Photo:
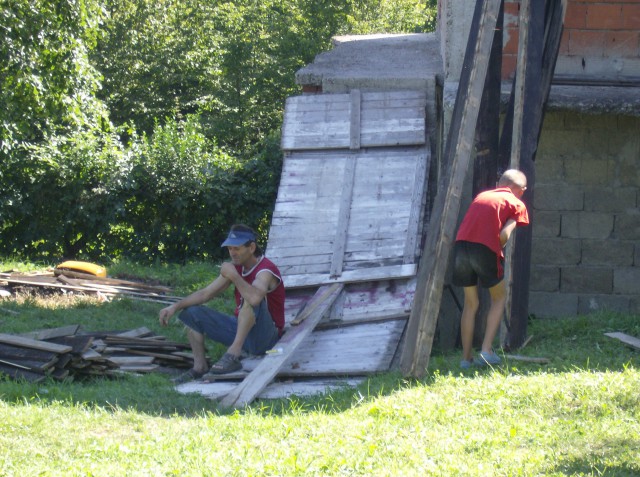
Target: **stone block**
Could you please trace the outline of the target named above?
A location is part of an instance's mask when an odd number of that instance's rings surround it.
[[[531,292],[529,295],[529,313],[542,318],[555,318],[576,316],[578,308],[578,296],[574,294],[539,292]]]
[[[552,266],[544,266],[532,265],[530,273],[530,283],[529,287],[530,291],[545,292],[558,292],[560,289],[560,268]]]
[[[586,137],[586,133],[583,129],[575,130],[560,130],[546,129],[541,133],[538,150],[543,153],[550,153],[563,156],[573,155],[578,151],[582,150]]]
[[[543,153],[538,152],[536,156],[536,178],[537,184],[552,184],[564,180],[565,173],[564,170],[564,161],[559,157],[549,152]],[[538,185],[536,185],[536,190],[538,189]]]
[[[605,212],[614,213],[636,208],[637,206],[637,188],[599,188],[589,188],[585,189],[584,198],[584,210],[588,212]]]
[[[613,291],[613,280],[614,272],[612,268],[580,267],[562,267],[561,272],[560,289],[562,293],[595,294],[611,294]]]
[[[596,153],[597,157],[583,157],[579,164],[579,168],[576,176],[580,184],[598,186],[606,186],[610,183],[614,168],[614,164],[612,160],[607,160],[605,156],[601,156]]]
[[[627,296],[611,295],[580,295],[578,301],[578,314],[587,314],[602,311],[610,311],[622,313],[629,313],[631,306],[631,298]]]
[[[636,153],[635,156],[631,155],[627,156],[626,154],[621,156],[618,165],[617,163],[618,171],[614,184],[624,187],[640,187],[640,169],[638,165],[640,154]]]
[[[634,209],[635,210],[630,210],[624,213],[616,214],[615,219],[614,234],[617,239],[637,241],[640,241],[640,210]]]
[[[532,264],[539,265],[553,265],[557,266],[568,265],[577,265],[581,259],[581,241],[572,239],[561,239],[540,239],[532,241]]]
[[[613,231],[614,225],[614,218],[613,214],[593,212],[567,212],[562,214],[561,229],[561,236],[569,238],[598,239],[605,239],[610,237]]]
[[[623,241],[610,239],[608,240],[584,240],[582,243],[582,264],[588,266],[604,266],[617,267],[632,266],[634,261],[634,243],[630,241]]]
[[[613,289],[614,293],[619,294],[637,295],[640,296],[640,267],[626,267],[622,268],[618,268],[614,270],[613,281]]]
[[[561,216],[559,212],[551,211],[536,211],[533,224],[532,235],[534,238],[560,237],[560,232]]]
[[[537,184],[534,197],[534,206],[536,210],[559,211],[581,211],[584,207],[584,194],[581,187],[575,186],[570,186],[559,184]]]

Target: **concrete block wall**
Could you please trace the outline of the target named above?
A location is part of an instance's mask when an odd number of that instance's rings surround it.
[[[640,314],[640,118],[630,116],[592,115],[566,111],[558,111],[546,114],[536,159],[536,183],[533,207],[533,233],[530,296],[530,312],[536,316],[553,317],[582,314],[604,309]]]
[[[640,77],[640,2],[636,0],[568,0],[563,33],[555,74],[588,79],[616,81]],[[519,7],[520,0],[505,0],[503,62],[503,79],[509,79],[514,76],[518,49]]]

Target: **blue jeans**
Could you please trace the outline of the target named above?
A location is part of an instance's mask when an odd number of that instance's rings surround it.
[[[230,346],[235,338],[237,330],[237,318],[217,311],[209,307],[201,305],[186,308],[180,313],[179,318],[186,326],[207,337],[226,346]],[[251,329],[243,345],[243,350],[250,354],[256,355],[263,354],[272,347],[279,340],[279,333],[272,319],[265,299],[257,306],[253,307],[256,319],[255,325]]]

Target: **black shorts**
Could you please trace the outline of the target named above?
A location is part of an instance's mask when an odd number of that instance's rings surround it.
[[[496,253],[486,246],[478,243],[463,241],[456,241],[454,247],[453,283],[455,286],[466,287],[477,285],[479,280],[481,286],[485,288],[490,288],[498,284],[503,278],[503,260]]]

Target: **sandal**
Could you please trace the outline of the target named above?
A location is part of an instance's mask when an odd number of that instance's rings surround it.
[[[205,372],[199,372],[192,368],[171,380],[175,384],[180,384],[200,379],[207,373]]]
[[[204,376],[205,380],[209,375],[217,375],[230,373],[239,370],[243,368],[238,357],[234,356],[229,353],[225,353],[214,365],[212,365],[208,373]]]

